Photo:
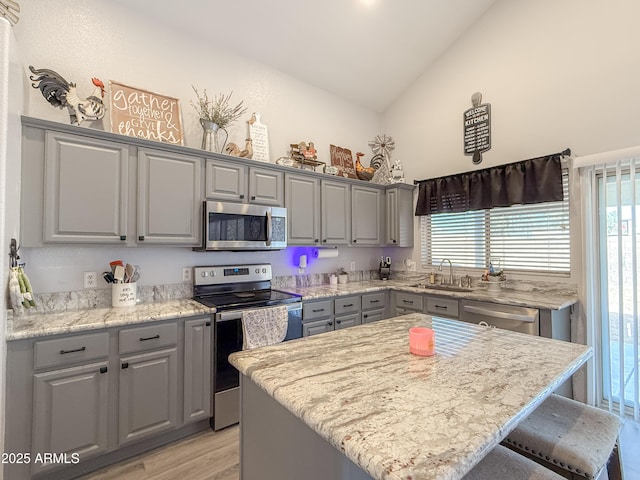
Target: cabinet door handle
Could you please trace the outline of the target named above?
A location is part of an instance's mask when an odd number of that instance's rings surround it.
[[[346,304],[342,306],[344,307],[342,308],[346,308],[351,307],[354,305],[352,304]]]
[[[395,238],[394,240],[392,240],[393,243],[397,243],[396,242]]]
[[[121,365],[121,369],[127,369],[129,367],[129,363],[127,362],[126,362]]]
[[[357,241],[357,239],[355,239],[354,238],[353,243],[356,243]]]
[[[412,300],[403,300],[403,303],[412,304],[415,302]]]
[[[363,317],[363,318],[367,319],[365,318],[368,318],[368,315],[366,314],[364,314]]]
[[[60,350],[60,354],[62,355],[72,353],[78,352],[82,352],[86,350],[86,346],[84,346],[79,348],[70,350]]]
[[[336,320],[336,322],[338,325],[341,324],[341,320]]]
[[[139,341],[146,341],[150,340],[159,339],[160,337],[160,335],[158,333],[157,335],[149,337],[141,337],[140,336]]]
[[[315,243],[319,243],[319,239],[315,239],[314,241]]]
[[[256,200],[256,196],[251,196],[251,200]]]
[[[327,241],[327,239],[323,239],[323,243],[326,243]]]
[[[244,199],[245,194],[244,196],[244,194],[240,194],[239,197],[240,199]]]
[[[145,237],[143,236],[139,236],[138,239],[138,241],[144,241],[145,239]]]
[[[323,308],[319,309],[312,309],[312,312],[315,313],[322,312],[326,310]]]
[[[333,322],[330,321],[326,324],[330,326],[333,325]]]
[[[211,321],[207,321],[205,324],[205,326],[211,326]]]
[[[434,308],[443,309],[445,310],[449,307],[445,306],[442,306],[437,304],[433,305],[436,307]]]
[[[101,367],[99,371],[99,373],[103,374],[108,372],[108,367],[104,366],[106,367]]]
[[[121,235],[120,238],[121,241],[126,241],[126,237],[127,239],[126,235]]]
[[[368,303],[379,303],[379,300],[375,299],[377,300],[372,300]]]

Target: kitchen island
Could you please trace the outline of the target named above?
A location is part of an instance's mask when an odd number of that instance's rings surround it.
[[[365,480],[372,479],[460,479],[552,392],[575,372],[592,354],[590,347],[418,314],[412,314],[231,355],[231,362],[241,373],[241,480],[334,479]],[[436,333],[436,354],[431,357],[414,356],[408,352],[408,329],[413,326],[432,326]]]

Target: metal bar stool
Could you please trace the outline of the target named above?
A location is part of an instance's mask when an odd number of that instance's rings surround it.
[[[464,476],[462,480],[512,480],[516,479],[539,480],[565,480],[561,476],[531,460],[514,452],[507,448],[499,445],[492,450],[469,472]]]
[[[596,479],[606,467],[609,480],[623,480],[621,458],[618,446],[618,436],[621,425],[620,419],[615,414],[566,398],[553,394],[509,434],[503,443],[513,450],[570,479]]]

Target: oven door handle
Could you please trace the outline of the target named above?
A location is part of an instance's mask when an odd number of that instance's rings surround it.
[[[240,311],[230,311],[228,312],[220,312],[215,314],[216,323],[230,321],[241,320],[242,318],[242,312]]]

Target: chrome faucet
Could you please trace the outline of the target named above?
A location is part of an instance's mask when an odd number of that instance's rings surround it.
[[[449,262],[450,268],[450,275],[449,284],[452,285],[453,285],[454,281],[454,277],[453,270],[452,262],[447,258],[442,259],[442,260],[438,269],[438,271],[442,271],[442,266],[445,261],[448,262]]]

